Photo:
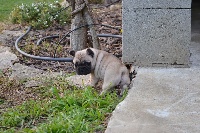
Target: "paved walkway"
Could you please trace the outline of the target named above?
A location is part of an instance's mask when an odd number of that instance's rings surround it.
[[[191,53],[191,62],[192,64],[190,68],[139,68],[138,73],[133,83],[133,87],[129,91],[128,95],[123,102],[120,103],[116,108],[108,124],[106,131],[106,133],[200,133],[200,35],[199,33],[192,34]]]

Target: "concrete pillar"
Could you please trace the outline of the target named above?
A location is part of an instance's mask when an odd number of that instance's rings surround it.
[[[191,37],[191,0],[123,0],[122,12],[123,16],[122,22],[123,32],[123,37],[122,41],[123,43],[122,58],[123,62],[128,63],[132,63],[138,66],[144,66],[173,67],[189,67],[189,59],[190,55],[189,48]]]

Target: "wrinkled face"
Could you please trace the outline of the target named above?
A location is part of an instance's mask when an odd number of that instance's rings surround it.
[[[78,75],[86,75],[90,73],[91,73],[92,67],[91,63],[93,56],[89,55],[91,54],[89,53],[88,54],[88,50],[81,50],[83,51],[78,51],[75,53],[70,55],[74,56],[74,57],[73,61],[76,72]],[[91,52],[93,51],[89,51],[90,52]]]
[[[87,75],[87,74],[91,73],[91,68],[92,70],[91,65],[91,57],[85,53],[81,51],[80,51],[76,52],[76,53],[73,61],[75,69],[78,75]]]

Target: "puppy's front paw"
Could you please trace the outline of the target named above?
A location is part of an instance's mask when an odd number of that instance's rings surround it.
[[[95,77],[94,74],[91,74],[90,77],[90,82],[91,86],[94,86],[92,87],[96,86],[97,82],[98,82],[98,78]]]

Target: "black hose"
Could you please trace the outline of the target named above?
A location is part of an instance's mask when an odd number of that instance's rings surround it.
[[[60,43],[61,42],[71,33],[81,28],[86,27],[97,25],[106,27],[118,30],[119,31],[121,31],[121,29],[119,29],[119,28],[108,25],[100,24],[85,24],[87,25],[83,25],[76,28],[70,31],[63,37],[62,37],[58,43],[59,45]],[[97,36],[98,36],[98,35],[97,34]],[[119,36],[119,35],[118,34],[118,36]],[[108,37],[108,36],[107,35],[107,37]]]
[[[38,60],[52,61],[67,62],[72,62],[73,60],[73,58],[65,57],[67,58],[57,58],[49,57],[37,56],[29,54],[21,50],[18,46],[19,41],[30,32],[31,28],[31,25],[24,34],[18,38],[15,42],[15,47],[18,52],[27,57],[32,58]],[[119,29],[111,26],[100,24],[92,24],[88,25],[84,25],[70,31],[58,42],[60,43],[64,38],[69,37],[71,36],[69,34],[74,31],[86,26],[95,25],[99,25],[108,27],[113,28],[119,30],[121,29]],[[104,34],[99,34],[96,36],[101,37],[107,37],[122,38],[122,36],[120,35]],[[45,39],[53,38],[57,38],[60,36],[56,35],[53,35],[55,36],[49,36],[42,38],[37,41],[37,45],[39,45],[41,42],[42,41]]]
[[[15,47],[17,51],[23,55],[28,57],[31,58],[39,60],[52,61],[67,62],[72,62],[73,60],[73,58],[57,58],[47,57],[37,56],[26,53],[19,48],[18,45],[19,41],[30,32],[31,28],[30,26],[27,31],[15,41]]]
[[[41,44],[42,41],[46,39],[57,38],[61,37],[58,35],[54,35],[52,36],[47,36],[39,39],[36,44],[37,45]],[[122,38],[122,36],[120,35],[104,34],[97,34],[98,37],[109,37],[118,38]],[[65,36],[67,35],[64,36],[66,37],[70,37],[70,35]]]

